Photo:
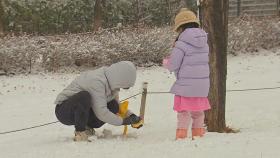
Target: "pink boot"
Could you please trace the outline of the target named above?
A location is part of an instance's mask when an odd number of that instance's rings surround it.
[[[177,129],[176,132],[176,140],[181,139],[185,139],[187,136],[187,129]]]
[[[205,129],[203,128],[192,128],[192,138],[194,139],[196,137],[203,137],[205,133]]]

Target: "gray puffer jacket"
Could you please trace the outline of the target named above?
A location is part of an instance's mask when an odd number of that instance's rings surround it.
[[[123,119],[108,110],[107,103],[115,98],[120,88],[128,88],[134,86],[136,78],[136,68],[132,62],[126,61],[122,61],[107,67],[102,67],[96,70],[84,72],[79,76],[68,86],[58,95],[55,101],[55,104],[61,104],[65,100],[71,96],[81,91],[87,91],[91,94],[92,100],[92,108],[97,117],[102,121],[110,124],[119,126],[123,124]]]

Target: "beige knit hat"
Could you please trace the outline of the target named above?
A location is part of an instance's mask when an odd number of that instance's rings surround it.
[[[200,25],[199,20],[193,12],[186,8],[181,8],[179,13],[177,14],[175,18],[175,22],[174,31],[178,31],[176,30],[182,25],[188,23],[190,23],[194,22],[198,24],[199,25]]]

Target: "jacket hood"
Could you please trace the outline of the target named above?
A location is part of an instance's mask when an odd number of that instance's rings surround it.
[[[207,45],[207,33],[203,30],[199,28],[190,28],[188,29],[187,29],[180,34],[182,35],[180,35],[178,40],[181,41],[188,43],[196,47],[205,47],[203,46]]]
[[[133,86],[134,86],[136,79],[136,68],[132,62],[128,61],[122,61],[117,63],[116,63],[106,68],[105,69],[105,76],[106,76],[111,89],[112,90],[116,90],[120,88],[129,88]]]

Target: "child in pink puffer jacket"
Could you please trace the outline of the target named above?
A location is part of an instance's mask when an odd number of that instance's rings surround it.
[[[205,116],[204,111],[210,109],[210,105],[207,97],[208,95],[210,83],[209,78],[209,56],[208,58],[209,51],[209,47],[207,43],[207,33],[203,30],[199,28],[199,22],[195,14],[184,7],[176,16],[175,21],[175,29],[179,34],[171,54],[168,59],[164,59],[163,64],[168,70],[175,73],[176,80],[171,89],[171,93],[175,94],[174,101],[174,109],[177,113],[177,121],[176,139],[183,139],[187,137],[187,130],[192,121],[192,137],[201,137],[205,134],[204,124],[204,120]]]

